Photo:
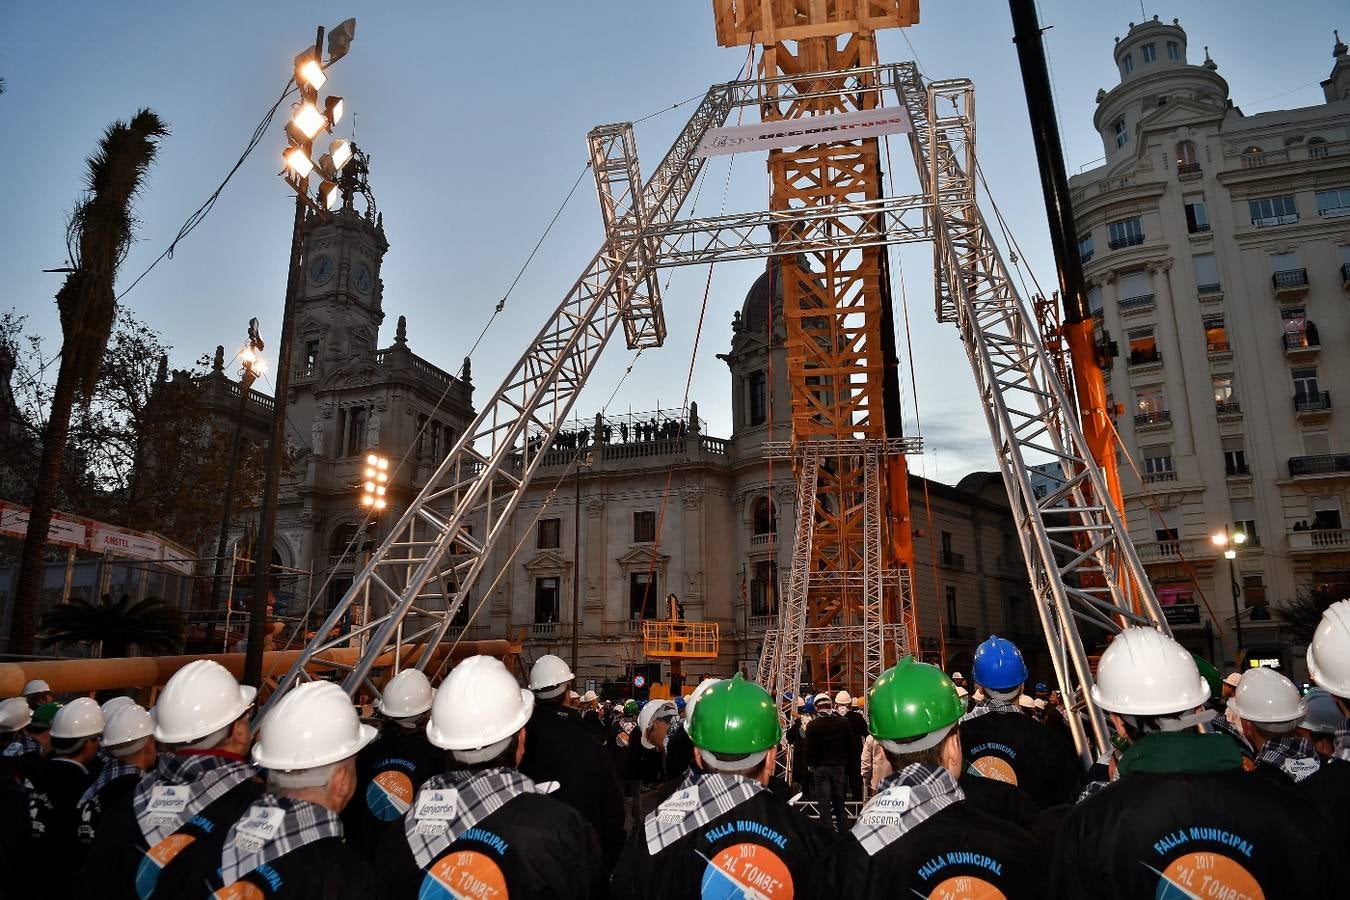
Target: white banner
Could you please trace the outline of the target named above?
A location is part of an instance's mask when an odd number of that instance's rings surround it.
[[[696,151],[698,157],[856,140],[864,138],[911,131],[911,124],[903,107],[893,107],[806,117],[711,129],[705,135]]]
[[[139,559],[160,560],[162,545],[159,540],[151,536],[105,527],[94,527],[89,546],[95,552],[108,552],[115,556]]]
[[[86,525],[82,522],[64,518],[58,515],[52,515],[47,537],[47,543],[84,548],[86,544]],[[9,504],[0,504],[0,534],[21,539],[25,538],[28,530],[29,512],[26,507]]]

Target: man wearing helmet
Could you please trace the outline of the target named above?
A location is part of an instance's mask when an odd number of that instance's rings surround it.
[[[801,893],[814,860],[827,846],[828,834],[765,789],[772,774],[777,744],[783,735],[770,694],[736,674],[733,678],[707,683],[689,703],[689,732],[697,765],[686,772],[673,794],[646,816],[625,847],[610,887],[613,898],[772,897]]]
[[[102,735],[102,751],[108,755],[108,760],[80,799],[78,807],[80,817],[79,838],[85,845],[92,844],[103,810],[128,798],[145,773],[155,765],[158,748],[153,737],[154,719],[148,711],[128,699],[125,703],[113,705],[111,701],[103,706],[106,722]]]
[[[1319,810],[1330,822],[1334,830],[1332,847],[1350,848],[1350,600],[1342,600],[1332,605],[1325,611],[1307,651],[1306,659],[1309,672],[1314,682],[1327,693],[1335,709],[1328,709],[1319,701],[1320,722],[1305,721],[1305,725],[1330,730],[1330,754],[1318,771],[1297,784],[1295,790],[1301,800]]]
[[[1242,675],[1230,706],[1238,715],[1242,734],[1254,751],[1256,771],[1285,785],[1299,782],[1317,772],[1321,766],[1321,760],[1311,742],[1294,732],[1306,713],[1306,706],[1296,686],[1286,677],[1271,668],[1252,668]]]
[[[521,687],[498,659],[476,655],[459,663],[437,691],[426,733],[433,744],[449,752],[450,770],[428,780],[418,793],[401,829],[385,834],[378,855],[378,874],[388,896],[423,897],[473,896],[579,898],[603,895],[606,875],[602,852],[593,828],[576,809],[549,796],[517,769],[527,742],[525,727],[534,708],[534,695]]]
[[[48,896],[63,897],[70,894],[72,872],[84,857],[86,846],[79,839],[79,801],[96,777],[90,770],[97,755],[99,737],[105,725],[99,705],[91,698],[81,697],[62,707],[53,718],[51,732],[52,754],[44,759],[29,780],[29,810],[32,827],[32,859],[26,862],[45,874],[41,882]]]
[[[1117,764],[1118,779],[1080,802],[1060,824],[1051,865],[1051,896],[1119,898],[1178,896],[1233,897],[1322,897],[1338,895],[1320,816],[1300,806],[1290,789],[1244,772],[1238,747],[1225,735],[1196,731],[1215,714],[1203,708],[1212,693],[1191,655],[1171,637],[1153,628],[1130,627],[1116,636],[1101,657],[1091,695],[1128,746]]]

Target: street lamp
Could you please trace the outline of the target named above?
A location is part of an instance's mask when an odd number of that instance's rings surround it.
[[[220,608],[223,562],[232,514],[233,494],[241,450],[243,426],[252,385],[266,370],[266,361],[260,356],[265,344],[260,335],[258,320],[252,317],[248,325],[248,339],[238,355],[241,361],[239,409],[234,431],[223,501],[223,505],[213,577],[210,610],[213,615]],[[208,619],[205,636],[207,647],[212,646],[214,620]]]
[[[344,104],[341,97],[330,97],[321,105],[317,91],[329,79],[325,71],[347,52],[355,32],[355,19],[347,19],[329,34],[329,60],[322,62],[324,27],[318,27],[315,41],[294,59],[293,77],[301,97],[285,130],[289,142],[283,153],[284,166],[281,175],[296,195],[287,282],[279,344],[273,415],[269,434],[267,461],[252,590],[244,683],[261,687],[262,657],[267,601],[269,593],[280,475],[285,451],[289,383],[292,366],[293,310],[300,288],[302,276],[301,256],[306,218],[310,210],[322,216],[335,207],[338,194],[336,179],[340,169],[334,147],[327,156],[330,170],[323,170],[318,202],[311,198],[309,180],[316,167],[313,157],[313,139],[332,128],[342,116]]]
[[[1225,526],[1225,531],[1214,533],[1211,538],[1212,542],[1217,548],[1221,548],[1228,563],[1235,621],[1235,635],[1234,668],[1239,669],[1243,643],[1241,620],[1241,613],[1238,602],[1241,592],[1237,579],[1235,562],[1239,549],[1247,540],[1246,532],[1239,530],[1235,531],[1231,526]]]

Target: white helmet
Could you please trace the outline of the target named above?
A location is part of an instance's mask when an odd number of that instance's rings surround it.
[[[538,659],[531,668],[528,688],[542,699],[549,699],[561,695],[575,676],[566,663],[558,655],[546,654]]]
[[[583,703],[592,703],[598,701],[598,694],[593,690],[588,690],[582,697],[581,699]]]
[[[1307,651],[1307,666],[1312,679],[1333,695],[1350,700],[1350,600],[1342,600],[1329,606],[1325,611]]]
[[[108,717],[102,735],[102,743],[111,755],[120,758],[130,755],[140,750],[153,733],[154,727],[154,718],[142,707],[132,702],[127,704],[119,704]]]
[[[1334,734],[1343,724],[1346,718],[1342,713],[1334,697],[1323,688],[1312,688],[1303,696],[1307,712],[1298,726],[1316,734]]]
[[[21,694],[26,697],[35,694],[52,692],[49,685],[45,680],[39,679],[33,679],[26,683]]]
[[[419,716],[431,708],[435,695],[428,678],[422,670],[407,667],[388,680],[379,703],[379,711],[385,717],[399,719]]]
[[[1244,720],[1265,726],[1268,730],[1280,733],[1292,730],[1303,717],[1306,711],[1306,706],[1296,687],[1291,680],[1271,668],[1259,667],[1245,671],[1229,706]]]
[[[1112,640],[1100,659],[1096,682],[1091,688],[1092,698],[1102,708],[1111,712],[1140,715],[1174,715],[1189,712],[1204,704],[1210,697],[1209,685],[1200,674],[1193,657],[1174,639],[1151,627],[1136,626],[1125,629]]]
[[[0,732],[16,732],[26,727],[32,720],[32,710],[25,698],[17,697],[0,701]]]
[[[702,680],[690,694],[686,700],[683,715],[686,721],[692,722],[693,712],[698,701],[704,693],[722,679],[710,678]]]
[[[835,704],[841,707],[852,705],[853,700],[852,696],[845,690],[841,690],[835,695],[834,700]]]
[[[654,722],[660,719],[674,719],[678,717],[678,711],[676,706],[671,700],[658,699],[648,700],[639,713],[637,725],[641,736],[642,746],[648,750],[657,749],[647,738],[646,732]]]
[[[337,685],[323,681],[313,681],[295,687],[282,697],[263,719],[252,753],[253,761],[259,766],[275,772],[313,769],[351,758],[376,737],[376,729],[360,722],[348,695]]]
[[[121,707],[129,705],[134,705],[135,701],[130,697],[124,695],[120,695],[107,700],[100,706],[104,716],[105,723],[111,720],[112,714]]]
[[[1234,688],[1236,688],[1241,678],[1241,672],[1233,671],[1228,674],[1224,679],[1224,684]]]
[[[256,688],[240,685],[225,667],[211,660],[195,660],[178,671],[169,679],[159,697],[155,713],[155,739],[168,744],[186,744],[198,741],[226,727],[241,717],[251,705],[256,695]]]
[[[951,674],[951,680],[964,680],[963,674],[958,671]]]
[[[820,692],[814,696],[814,703],[818,709],[823,705],[831,705],[834,701],[827,692]]]
[[[102,733],[105,725],[103,714],[97,702],[90,697],[80,697],[60,708],[53,719],[50,734],[53,739],[77,739],[95,737]]]
[[[467,658],[453,669],[437,691],[426,731],[432,745],[453,751],[459,762],[470,764],[491,759],[506,749],[507,743],[528,721],[534,708],[534,696],[529,690],[523,690],[501,661],[493,657],[479,655]]]

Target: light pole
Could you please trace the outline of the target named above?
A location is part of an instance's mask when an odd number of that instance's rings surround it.
[[[580,512],[581,494],[581,478],[583,470],[590,470],[592,457],[588,453],[585,458],[578,460],[575,473],[574,537],[572,601],[571,669],[574,674],[578,671],[579,649],[579,595],[581,562],[579,553],[581,518]]]
[[[1243,645],[1243,641],[1239,600],[1241,590],[1237,582],[1235,562],[1239,547],[1247,541],[1247,535],[1242,531],[1234,531],[1231,526],[1226,525],[1224,531],[1214,533],[1211,538],[1213,544],[1217,547],[1223,549],[1223,555],[1228,561],[1230,583],[1235,619],[1235,632],[1234,669],[1240,669],[1240,661]]]
[[[318,103],[318,91],[328,79],[324,70],[346,54],[355,31],[355,19],[348,19],[333,29],[328,42],[329,60],[322,63],[324,28],[318,27],[314,44],[295,59],[294,78],[301,97],[285,129],[289,144],[283,153],[285,167],[281,175],[297,194],[279,347],[273,416],[270,431],[258,541],[256,552],[243,683],[261,687],[263,644],[281,471],[283,463],[289,384],[292,360],[293,307],[300,288],[303,234],[308,210],[322,215],[342,202],[336,179],[339,171],[352,156],[352,146],[345,140],[333,140],[328,151],[317,162],[312,159],[314,139],[322,132],[330,132],[343,115],[345,102],[338,96],[327,97],[321,109]],[[309,194],[309,175],[317,168],[323,177],[316,202]]]
[[[265,345],[259,334],[258,319],[252,318],[249,322],[247,343],[240,353],[241,364],[240,377],[240,400],[238,414],[235,426],[224,494],[222,515],[215,558],[210,610],[213,616],[220,607],[224,560],[232,514],[233,496],[242,444],[242,432],[252,385],[260,375],[266,372],[266,362],[260,355]],[[207,648],[213,644],[214,618],[207,620],[205,635]]]

